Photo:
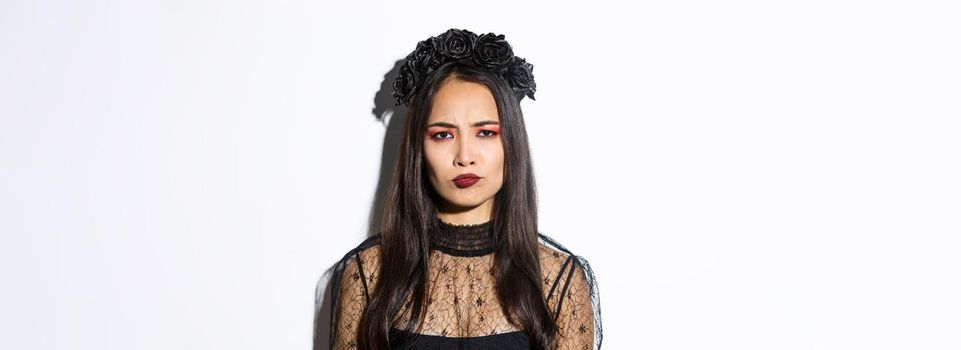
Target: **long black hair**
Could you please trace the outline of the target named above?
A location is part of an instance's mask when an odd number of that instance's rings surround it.
[[[380,275],[358,328],[359,349],[389,349],[388,335],[393,321],[406,302],[410,302],[411,316],[404,328],[411,332],[421,320],[426,291],[429,251],[427,229],[436,214],[438,197],[428,180],[425,160],[423,156],[425,130],[435,95],[445,81],[452,79],[483,84],[494,96],[500,121],[505,163],[503,185],[495,195],[491,219],[498,245],[494,253],[493,274],[497,295],[509,322],[526,333],[535,349],[548,349],[555,337],[556,326],[549,312],[541,284],[543,278],[538,257],[538,236],[536,190],[527,134],[518,98],[504,78],[493,72],[467,64],[448,62],[425,77],[411,101],[405,122],[398,160],[385,201],[381,226]]]

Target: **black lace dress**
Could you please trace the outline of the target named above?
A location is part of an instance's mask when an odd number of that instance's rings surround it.
[[[495,247],[491,222],[475,225],[452,225],[435,218],[429,233],[432,248],[429,261],[426,309],[422,322],[414,332],[400,329],[410,317],[405,307],[391,329],[389,338],[392,349],[530,349],[528,335],[508,322],[502,311],[497,297],[491,272]],[[539,234],[539,255],[542,271],[544,297],[558,327],[558,331],[552,349],[588,349],[601,348],[601,326],[599,297],[593,273],[585,259],[574,254],[545,235]],[[380,240],[379,235],[368,239],[346,254],[336,266],[332,278],[332,305],[330,346],[332,350],[357,349],[356,331],[378,277]]]

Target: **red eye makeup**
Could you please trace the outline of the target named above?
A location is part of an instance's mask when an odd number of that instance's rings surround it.
[[[447,139],[452,139],[457,133],[458,128],[453,124],[445,122],[438,122],[430,125],[427,130],[426,135],[428,138],[436,141],[443,141]],[[472,124],[471,130],[476,133],[475,135],[480,138],[490,138],[499,135],[501,130],[499,124],[495,121],[483,121]]]

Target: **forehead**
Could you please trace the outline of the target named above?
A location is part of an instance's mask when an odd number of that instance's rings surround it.
[[[444,82],[434,96],[433,103],[428,122],[443,121],[455,123],[470,123],[485,120],[498,120],[498,116],[496,102],[492,94],[487,87],[481,84],[452,79]]]

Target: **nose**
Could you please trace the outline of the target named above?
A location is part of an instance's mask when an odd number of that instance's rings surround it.
[[[476,162],[475,157],[473,153],[473,148],[470,143],[469,137],[461,137],[457,143],[457,150],[454,161],[454,165],[458,167],[464,167],[470,165],[474,165]]]

